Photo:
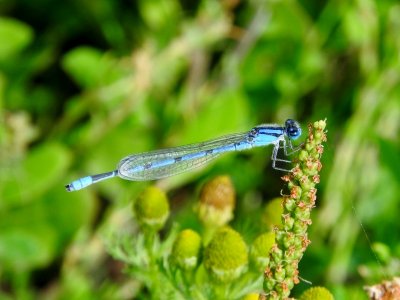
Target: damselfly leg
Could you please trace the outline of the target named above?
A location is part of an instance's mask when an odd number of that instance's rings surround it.
[[[283,145],[279,148],[283,148],[285,156],[289,156],[298,151],[303,147],[304,143],[304,142],[295,147],[293,147],[291,139],[286,140],[288,141],[285,140],[287,139],[283,140]],[[289,145],[286,145],[286,141],[288,144]],[[289,149],[290,151],[287,150]]]
[[[283,149],[284,151],[283,150],[285,157],[289,156],[296,152],[300,150],[303,145],[303,143],[298,146],[294,148],[292,144],[290,138],[287,142],[284,138],[275,145],[273,149],[271,158],[272,162],[272,167],[277,170],[285,172],[291,172],[292,169],[287,169],[280,167],[276,166],[276,162],[288,163],[286,164],[293,163],[291,162],[293,161],[279,158],[278,159],[279,149]]]

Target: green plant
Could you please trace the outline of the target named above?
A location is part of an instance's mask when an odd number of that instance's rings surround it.
[[[136,218],[138,218],[141,230],[135,235],[130,234],[118,235],[114,233],[107,237],[109,252],[117,259],[124,262],[126,266],[125,270],[128,275],[140,281],[148,291],[149,295],[152,299],[162,299],[166,298],[177,299],[238,299],[253,291],[257,291],[257,286],[261,286],[262,272],[248,269],[248,247],[240,234],[231,228],[222,225],[228,221],[205,225],[203,234],[209,235],[210,225],[213,229],[211,239],[206,243],[199,233],[191,229],[185,229],[178,232],[177,227],[173,226],[170,231],[167,238],[162,239],[158,233],[161,228],[158,222],[142,222],[149,219],[147,212],[151,210],[143,209],[143,204],[147,207],[157,206],[161,203],[165,203],[165,196],[157,187],[149,187],[142,192],[133,205]],[[233,187],[228,177],[224,176],[216,178],[204,185],[199,205],[210,204],[216,201],[220,204],[220,214],[223,219],[226,215],[224,206],[231,207],[233,199],[221,202],[221,195],[218,191],[225,190],[228,196],[234,194]],[[199,219],[204,221],[204,210],[196,209]],[[216,220],[219,211],[215,209],[212,220]],[[162,217],[169,210],[163,209]],[[252,255],[257,258],[257,253]],[[217,199],[212,195],[218,195]]]
[[[283,180],[287,182],[290,194],[284,197],[283,204],[282,227],[276,227],[275,231],[276,243],[271,247],[269,258],[269,263],[265,269],[264,290],[267,299],[285,299],[289,297],[291,289],[299,282],[298,272],[298,265],[307,247],[311,242],[308,237],[308,226],[312,224],[311,215],[311,209],[315,207],[317,190],[315,186],[320,180],[319,173],[322,167],[320,157],[323,152],[323,147],[322,143],[326,141],[326,121],[321,120],[309,125],[308,137],[305,142],[297,157],[298,162],[290,174],[283,177]]]
[[[114,179],[75,193],[66,193],[63,186],[72,179],[114,168],[121,158],[130,154],[198,142],[225,134],[248,130],[254,125],[294,118],[302,123],[327,117],[329,121],[329,143],[325,149],[320,183],[318,187],[318,208],[313,210],[313,225],[309,229],[309,239],[313,242],[302,258],[301,277],[317,285],[327,286],[337,299],[367,299],[363,286],[372,286],[387,278],[399,276],[400,243],[395,233],[399,232],[400,158],[400,72],[400,4],[395,0],[321,1],[184,1],[180,0],[96,1],[32,1],[2,0],[0,8],[0,299],[120,299],[145,298],[150,294],[139,273],[137,277],[120,274],[121,263],[110,258],[99,236],[103,232],[127,233],[129,239],[142,237],[143,246],[168,241],[161,253],[170,253],[177,233],[188,228],[200,236],[202,245],[209,243],[221,226],[209,226],[193,214],[194,195],[203,183],[228,172],[237,196],[233,211],[226,210],[231,228],[238,232],[249,247],[249,271],[260,276],[256,263],[269,262],[268,245],[256,245],[273,226],[281,227],[279,202],[271,202],[280,192],[279,174],[269,169],[268,149],[259,149],[225,156],[198,172],[191,172],[158,181],[157,185],[169,196],[171,218],[152,237],[144,238],[144,228],[134,219],[129,222],[131,203],[148,183]],[[195,275],[204,272],[201,249]],[[305,284],[301,281],[291,292],[297,298]],[[260,291],[255,287],[247,297],[252,299]],[[264,252],[257,260],[253,255]]]
[[[178,233],[173,229],[166,240],[161,239],[157,232],[163,228],[168,214],[168,203],[164,193],[154,186],[144,190],[135,202],[133,206],[141,230],[136,238],[128,235],[123,238],[122,242],[112,237],[109,248],[111,255],[127,264],[127,273],[142,281],[152,298],[156,299],[165,294],[173,298],[192,299],[239,299],[260,289],[262,274],[265,267],[264,290],[268,299],[287,299],[293,285],[298,282],[298,263],[309,243],[307,229],[311,222],[310,211],[315,205],[316,195],[315,184],[319,182],[319,172],[321,168],[320,158],[325,140],[325,121],[319,121],[309,126],[308,138],[297,156],[298,162],[291,174],[283,177],[288,183],[290,195],[284,197],[283,203],[282,226],[276,226],[274,232],[261,233],[253,242],[249,250],[241,234],[225,225],[232,217],[235,204],[235,193],[233,184],[227,176],[218,176],[204,185],[200,194],[200,200],[196,210],[203,225],[203,236],[191,229],[184,229]]]

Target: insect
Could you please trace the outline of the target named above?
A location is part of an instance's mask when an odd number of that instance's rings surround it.
[[[290,171],[276,166],[277,161],[288,163],[292,161],[277,158],[278,150],[282,147],[286,156],[289,155],[288,148],[292,152],[299,150],[293,148],[292,141],[300,137],[302,131],[298,122],[289,118],[283,127],[277,124],[262,124],[255,127],[247,132],[228,135],[222,137],[199,143],[130,155],[122,159],[119,163],[116,170],[99,174],[87,176],[76,180],[65,186],[67,191],[77,191],[97,182],[117,176],[126,180],[139,181],[153,180],[171,176],[184,172],[189,171],[206,163],[224,153],[249,149],[262,146],[273,145],[272,160],[272,168],[283,171]]]

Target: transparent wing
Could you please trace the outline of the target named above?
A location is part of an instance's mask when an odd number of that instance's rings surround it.
[[[138,181],[158,179],[171,176],[191,170],[204,164],[215,158],[221,154],[226,152],[235,150],[234,144],[242,142],[246,142],[248,137],[248,133],[242,133],[229,135],[216,139],[205,142],[183,146],[137,154],[126,157],[121,160],[118,166],[119,176],[124,179]]]

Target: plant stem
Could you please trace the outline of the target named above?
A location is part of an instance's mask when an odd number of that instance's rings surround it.
[[[320,157],[323,152],[323,147],[322,143],[326,141],[326,120],[321,120],[308,125],[308,137],[304,145],[302,150],[298,152],[297,163],[291,173],[282,177],[283,180],[288,183],[290,194],[283,197],[283,207],[282,222],[283,226],[280,228],[275,228],[275,243],[269,252],[270,262],[266,268],[264,274],[264,295],[260,295],[260,299],[287,299],[293,286],[299,282],[298,272],[298,264],[310,242],[307,232],[308,227],[312,222],[310,218],[311,209],[315,207],[316,195],[317,190],[315,186],[319,181],[319,172],[322,167],[320,161]]]

